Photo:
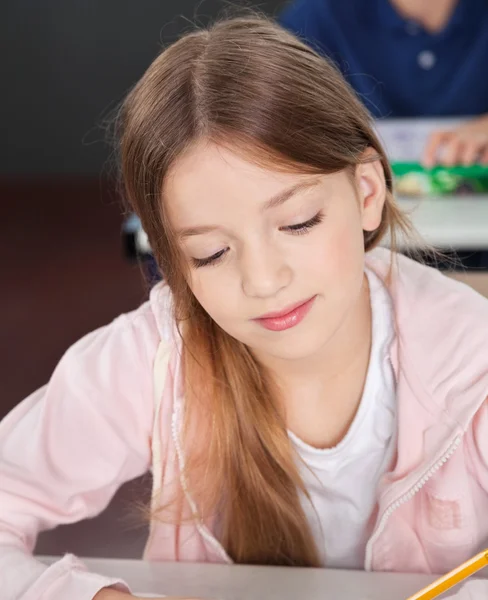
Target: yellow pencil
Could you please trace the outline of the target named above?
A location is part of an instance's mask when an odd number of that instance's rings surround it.
[[[488,565],[488,549],[487,549],[440,578],[428,586],[407,599],[408,600],[431,600],[459,583],[476,572]]]

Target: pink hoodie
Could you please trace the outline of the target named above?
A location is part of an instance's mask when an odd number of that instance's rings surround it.
[[[166,285],[159,284],[152,290],[149,301],[135,311],[84,337],[63,356],[48,385],[33,393],[0,423],[0,586],[3,600],[91,600],[99,589],[117,582],[87,572],[80,561],[70,555],[46,568],[31,556],[38,531],[100,514],[121,484],[153,468],[153,506],[166,502],[174,485],[182,486],[195,519],[179,527],[153,522],[145,553],[146,560],[232,562],[212,532],[211,524],[200,522],[196,508],[181,473],[185,459],[179,437],[183,399],[180,382],[180,346],[171,315],[171,296]],[[397,335],[390,354],[396,375],[399,423],[397,462],[378,488],[378,518],[367,548],[365,570],[431,573],[446,572],[488,545],[488,301],[467,287],[404,257],[398,257],[398,266],[388,287],[393,300]],[[391,259],[389,251],[379,249],[367,254],[367,264],[385,283]],[[455,598],[488,598],[488,580],[472,580]]]

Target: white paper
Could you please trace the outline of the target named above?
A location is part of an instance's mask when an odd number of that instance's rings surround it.
[[[433,132],[440,130],[448,130],[453,129],[470,119],[465,118],[427,119],[410,118],[408,119],[391,119],[377,120],[375,123],[375,128],[386,151],[388,157],[391,162],[419,162],[423,154],[424,149],[428,139]]]

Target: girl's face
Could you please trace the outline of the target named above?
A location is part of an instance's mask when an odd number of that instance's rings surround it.
[[[200,304],[223,330],[252,349],[257,356],[289,360],[302,359],[316,354],[329,343],[358,303],[364,276],[364,253],[363,230],[374,230],[379,226],[385,194],[385,186],[382,168],[377,162],[357,166],[355,186],[345,171],[330,175],[308,175],[267,170],[222,147],[200,143],[178,160],[168,178],[163,191],[171,222],[177,232],[183,253],[190,266],[190,287]],[[280,314],[266,319],[261,318],[269,313]]]

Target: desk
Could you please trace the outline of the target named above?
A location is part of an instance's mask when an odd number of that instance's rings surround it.
[[[431,245],[444,250],[483,250],[488,249],[488,196],[462,196],[460,197],[425,198],[424,199],[398,198],[398,203],[401,208],[410,215],[412,222],[422,238]]]
[[[152,563],[132,560],[94,559],[84,559],[85,563],[90,570],[107,576],[123,578],[131,587],[135,594],[161,594],[218,600],[403,600],[434,580],[433,576],[420,575],[358,572],[334,570],[220,565],[212,564],[170,563]],[[49,557],[39,558],[49,564],[54,559]]]

